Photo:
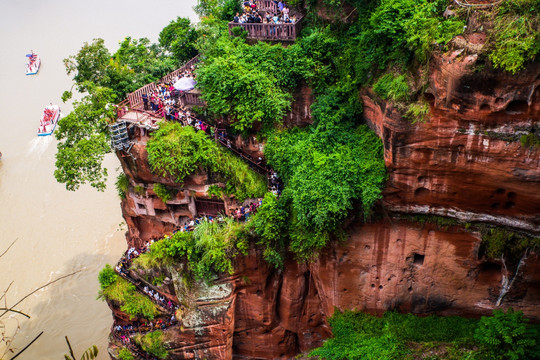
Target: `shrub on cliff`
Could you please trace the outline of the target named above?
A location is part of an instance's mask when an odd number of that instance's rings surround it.
[[[514,312],[512,308],[509,308],[506,313],[502,310],[493,310],[493,317],[482,317],[476,330],[474,337],[483,347],[484,354],[490,359],[503,359],[514,360],[537,359],[540,357],[539,334],[536,329],[531,327],[526,324],[528,320],[524,318],[521,311]]]
[[[98,275],[98,280],[100,284],[101,290],[103,290],[107,288],[111,285],[117,280],[118,276],[112,267],[108,264],[106,264],[105,268],[102,269]]]
[[[383,317],[378,317],[359,312],[347,311],[341,312],[337,309],[329,321],[332,328],[333,337],[325,342],[323,346],[312,351],[309,356],[318,356],[325,359],[346,360],[359,359],[409,359],[426,358],[433,353],[433,348],[439,348],[440,358],[457,359],[472,359],[474,350],[472,337],[478,322],[477,320],[458,317],[440,317],[434,316],[420,317],[409,314],[401,314],[393,312],[386,312]]]
[[[118,355],[118,359],[121,360],[134,360],[135,358],[131,352],[126,348],[121,348],[119,351]]]
[[[500,6],[494,22],[494,27],[490,36],[491,48],[491,52],[489,56],[496,68],[501,68],[514,74],[525,67],[526,62],[534,61],[540,49],[540,33],[539,29],[540,23],[539,15],[540,11],[540,2],[537,0],[515,0],[513,1],[504,1]]]
[[[351,123],[341,122],[338,114],[337,118],[321,119],[318,125],[309,131],[301,130],[277,133],[269,139],[264,151],[268,161],[281,175],[285,185],[284,196],[289,198],[293,214],[301,227],[315,234],[311,246],[303,236],[299,236],[297,241],[293,240],[291,244],[304,255],[308,255],[309,249],[316,250],[324,246],[326,237],[325,232],[334,232],[353,208],[356,201],[360,203],[364,217],[368,217],[375,202],[381,198],[382,187],[386,178],[386,170],[384,165],[381,140],[364,125],[356,127]]]
[[[118,195],[121,199],[125,199],[128,191],[129,189],[129,180],[126,174],[122,172],[118,175],[115,185],[117,190]]]
[[[286,209],[276,196],[270,192],[265,195],[262,205],[258,208],[257,212],[247,224],[246,227],[257,235],[257,244],[263,248],[263,258],[269,263],[278,268],[283,266],[285,247],[287,237],[288,215]]]
[[[160,199],[165,203],[170,200],[172,199],[176,192],[175,189],[171,189],[164,185],[160,183],[154,183],[153,188],[153,190]]]
[[[154,356],[160,359],[164,359],[168,357],[168,352],[164,345],[163,332],[159,330],[155,331],[149,332],[144,335],[140,335],[136,336],[136,342],[140,345],[143,350],[149,354]]]
[[[147,268],[173,264],[177,262],[186,263],[184,269],[198,280],[210,280],[217,274],[223,273],[234,274],[233,260],[239,253],[246,254],[248,246],[248,241],[243,223],[236,222],[231,218],[227,218],[222,222],[211,222],[205,219],[198,224],[193,232],[178,232],[152,244],[149,252],[141,255],[133,262],[138,266]]]
[[[106,287],[101,290],[99,297],[118,302],[121,310],[130,315],[130,320],[136,317],[140,317],[152,320],[158,313],[156,306],[148,297],[138,293],[135,286],[122,278],[118,276],[116,276],[115,280]],[[106,269],[107,274],[111,272]]]
[[[202,170],[220,175],[227,183],[228,189],[240,199],[261,197],[266,191],[265,178],[251,170],[247,164],[209,139],[203,131],[197,131],[190,127],[184,127],[177,123],[170,122],[162,125],[153,135],[147,145],[148,160],[153,171],[161,176],[172,176],[177,182],[182,183],[187,176]]]

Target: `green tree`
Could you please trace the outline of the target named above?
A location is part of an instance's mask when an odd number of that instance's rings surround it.
[[[239,131],[250,130],[254,123],[263,123],[268,127],[283,118],[291,103],[291,96],[276,86],[277,79],[270,73],[265,72],[255,66],[249,65],[241,58],[232,54],[228,56],[216,58],[207,61],[197,72],[198,85],[202,91],[203,97],[210,111],[229,120],[232,127]]]
[[[137,338],[140,345],[143,350],[149,354],[154,356],[160,359],[164,359],[168,356],[168,352],[163,343],[163,338],[164,336],[162,331],[159,330],[151,332]]]
[[[58,141],[56,159],[56,168],[54,175],[58,182],[65,183],[68,190],[77,190],[81,184],[88,183],[93,187],[101,191],[105,189],[105,183],[108,172],[102,165],[105,154],[111,152],[109,141],[108,123],[115,117],[114,104],[116,97],[111,89],[97,86],[86,82],[85,87],[89,93],[82,100],[74,102],[74,110],[64,118],[59,121],[58,129],[55,135]]]
[[[107,69],[111,58],[111,54],[105,46],[103,39],[97,38],[89,45],[86,41],[83,46],[76,55],[69,56],[68,58],[64,59],[64,63],[68,75],[74,74],[73,79],[79,90],[81,92],[87,91],[86,85],[91,84],[103,84],[107,75]]]
[[[287,232],[288,218],[286,210],[283,204],[274,194],[269,192],[264,197],[262,205],[258,208],[257,212],[247,226],[250,229],[257,235],[258,239],[257,244],[263,246],[263,256],[266,261],[278,268],[283,267],[283,262]]]
[[[513,308],[509,308],[506,313],[502,310],[493,310],[493,317],[482,317],[474,336],[477,341],[484,346],[484,350],[489,359],[506,360],[515,360],[534,359],[540,357],[540,352],[538,344],[538,332],[533,328],[527,325],[528,320],[524,318],[521,311],[514,312]]]
[[[118,277],[118,276],[114,270],[109,264],[106,264],[105,268],[102,269],[98,275],[98,280],[100,284],[101,289],[103,290],[105,289],[115,282]]]
[[[171,21],[159,34],[159,44],[166,50],[171,52],[179,64],[183,63],[194,57],[197,53],[197,51],[194,44],[198,37],[198,32],[191,24],[190,20],[187,18],[178,17],[175,21]]]

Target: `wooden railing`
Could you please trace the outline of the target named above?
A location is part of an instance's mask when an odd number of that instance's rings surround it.
[[[144,94],[148,94],[156,90],[157,90],[157,85],[154,83],[150,83],[129,94],[128,95],[128,99],[131,109],[136,109],[141,108],[141,110],[143,106],[142,95]]]
[[[273,24],[267,23],[241,23],[229,22],[229,33],[233,36],[233,28],[240,27],[247,31],[248,33],[247,37],[251,39],[264,40],[270,40],[295,41],[300,32],[302,17],[294,23]]]
[[[178,98],[178,102],[179,101],[181,105],[187,105],[204,106],[205,102],[200,98],[200,94],[196,93],[186,92]]]
[[[165,76],[161,79],[161,82],[167,82],[169,81],[176,76],[177,76],[182,73],[187,69],[191,70],[191,66],[192,66],[198,62],[199,62],[199,55],[197,55],[186,63],[180,68],[172,72]]]
[[[130,108],[134,110],[139,109],[143,109],[142,95],[151,93],[158,88],[155,82],[146,85],[131,93],[127,95],[127,99],[129,103]],[[191,70],[191,67],[199,61],[199,54],[186,63],[180,68],[172,72],[161,78],[159,82],[168,82],[176,76],[182,73],[187,70]],[[203,106],[205,103],[199,98],[199,94],[194,93],[194,94],[184,101],[184,105],[194,105]],[[188,93],[184,94],[187,95]]]
[[[258,1],[257,2],[257,10],[261,12],[269,12],[273,14],[279,11],[276,3],[272,0],[260,0]]]

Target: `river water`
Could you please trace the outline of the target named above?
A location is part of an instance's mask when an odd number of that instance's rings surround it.
[[[94,344],[100,348],[100,359],[108,358],[106,351],[107,337],[112,321],[110,311],[105,302],[95,300],[98,292],[97,273],[107,263],[113,264],[125,249],[125,229],[114,184],[119,162],[112,154],[105,160],[111,174],[106,192],[98,192],[86,185],[76,192],[66,191],[64,185],[56,183],[53,174],[57,141],[52,137],[36,137],[36,130],[44,106],[52,102],[60,105],[65,115],[71,110],[70,104],[62,104],[60,98],[63,91],[72,87],[61,60],[77,52],[85,41],[91,42],[93,38],[104,38],[111,53],[116,50],[119,42],[127,35],[134,38],[147,37],[155,43],[161,29],[178,16],[197,19],[192,9],[197,0],[113,0],[94,0],[90,1],[70,0],[2,0],[0,15],[0,106],[2,110],[0,138],[0,151],[3,155],[0,164],[0,254],[16,239],[15,245],[0,259],[0,297],[10,285],[6,297],[8,306],[38,287],[60,276],[79,270],[77,274],[53,284],[31,296],[16,308],[30,315],[31,320],[19,315],[1,318],[8,329],[6,335],[12,335],[20,325],[14,341],[15,350],[19,350],[43,330],[43,335],[17,359],[61,359],[68,350],[63,336],[68,335],[78,358],[85,349]],[[42,66],[37,76],[25,76],[25,54],[32,49],[42,57]],[[10,359],[14,354],[4,354],[5,347],[0,343],[0,359]],[[4,307],[5,300],[1,298],[0,307]]]

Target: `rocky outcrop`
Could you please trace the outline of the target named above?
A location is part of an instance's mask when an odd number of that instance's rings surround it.
[[[540,148],[525,148],[519,141],[522,135],[536,134],[540,121],[540,67],[537,62],[515,76],[500,72],[478,72],[477,56],[473,55],[459,57],[459,51],[447,56],[438,56],[431,63],[429,87],[425,95],[430,105],[430,116],[426,123],[413,124],[402,117],[392,104],[382,102],[368,92],[362,94],[365,120],[383,140],[385,149],[385,161],[389,174],[389,180],[385,189],[384,204],[387,209],[407,213],[434,214],[453,217],[468,221],[482,221],[524,230],[534,234],[540,234]]]
[[[379,99],[368,91],[362,93],[365,121],[383,139],[385,161],[389,175],[383,198],[384,218],[367,224],[353,222],[346,230],[348,241],[331,243],[314,263],[300,265],[288,258],[282,271],[270,267],[255,248],[235,260],[235,274],[217,279],[211,286],[199,284],[187,289],[178,271],[170,269],[176,294],[182,307],[178,314],[179,325],[166,329],[166,345],[174,359],[261,359],[288,358],[319,345],[331,334],[326,320],[337,309],[356,309],[378,314],[390,309],[421,314],[478,316],[491,314],[501,293],[504,271],[501,261],[487,260],[482,254],[480,234],[465,226],[457,225],[443,228],[427,223],[423,225],[400,217],[395,214],[433,214],[508,227],[533,235],[540,235],[540,149],[523,147],[519,140],[522,135],[536,134],[540,119],[540,67],[535,63],[516,76],[494,71],[480,71],[477,57],[458,50],[432,59],[428,88],[424,96],[430,107],[429,121],[413,124],[402,116],[396,107]],[[154,176],[148,166],[143,142],[134,148],[134,158],[123,158],[123,166],[132,183],[144,185],[144,196],[131,191],[122,207],[129,228],[128,242],[139,245],[174,229],[179,218],[191,216],[190,198],[199,193],[202,197],[210,180],[203,174],[189,178],[185,183],[193,192],[179,192],[172,201],[164,204],[154,196],[151,184],[157,181],[174,187],[173,181]],[[540,321],[540,260],[537,253],[530,253],[503,301],[502,307],[510,306],[536,321]],[[290,122],[299,125],[309,121],[309,92],[303,88],[299,108],[302,119],[290,118]],[[260,149],[255,140],[245,139],[255,155]],[[178,213],[171,214],[171,208],[176,206]],[[118,312],[119,321],[126,317]]]

